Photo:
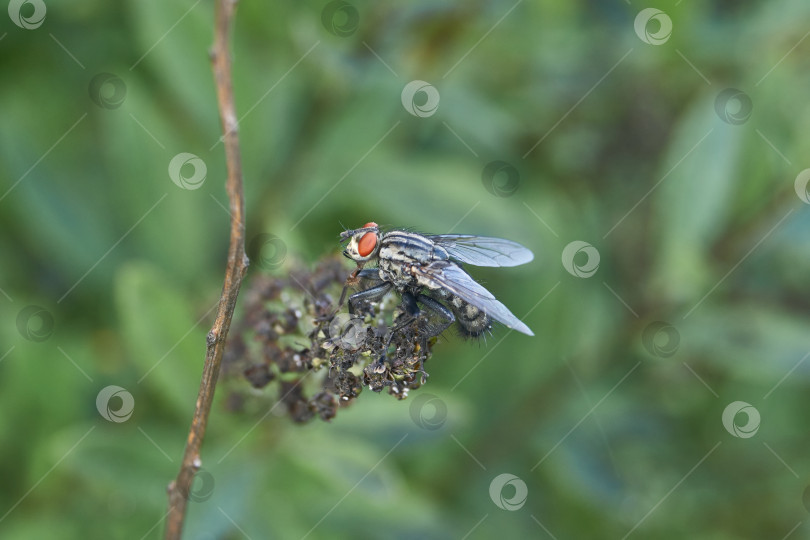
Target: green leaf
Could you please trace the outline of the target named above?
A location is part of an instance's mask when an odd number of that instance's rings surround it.
[[[660,284],[665,298],[671,301],[691,299],[701,291],[712,274],[709,264],[712,245],[724,230],[730,205],[738,179],[736,165],[741,148],[742,132],[739,127],[722,122],[714,111],[711,96],[705,95],[694,103],[675,132],[655,180],[661,184],[653,193],[655,201],[653,218],[657,226],[655,282]]]
[[[217,299],[212,298],[212,304],[206,308],[204,304],[196,303],[199,307],[194,312],[190,307],[188,299],[156,268],[146,263],[129,263],[120,270],[115,283],[115,298],[127,351],[134,365],[138,379],[138,386],[146,389],[172,411],[188,416],[193,409],[205,354],[207,327],[213,316],[212,312],[206,315],[214,306]]]

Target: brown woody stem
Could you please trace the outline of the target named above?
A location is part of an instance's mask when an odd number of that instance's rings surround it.
[[[176,478],[168,487],[169,505],[165,533],[166,540],[180,540],[189,496],[194,477],[201,465],[200,452],[213,400],[227,335],[229,330],[241,284],[248,266],[244,245],[245,226],[243,186],[237,122],[232,89],[231,63],[228,45],[231,24],[237,0],[216,0],[214,43],[211,56],[223,135],[227,166],[226,188],[230,204],[230,241],[224,283],[214,323],[207,337],[207,347],[201,382],[195,409],[180,470]]]

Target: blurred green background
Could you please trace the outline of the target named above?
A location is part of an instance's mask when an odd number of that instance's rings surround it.
[[[219,392],[203,451],[203,469],[187,521],[186,539],[285,538],[804,538],[809,536],[808,391],[810,224],[803,171],[810,146],[808,4],[799,0],[764,2],[656,2],[652,13],[637,1],[240,3],[233,34],[234,84],[243,154],[249,239],[268,233],[281,238],[287,251],[276,273],[338,250],[337,233],[369,221],[433,232],[465,232],[507,237],[529,245],[537,259],[523,267],[472,271],[536,333],[534,339],[498,328],[486,344],[467,343],[448,333],[428,365],[431,380],[404,402],[366,391],[332,422],[297,426],[275,412],[229,413]],[[0,274],[0,537],[5,538],[160,538],[166,509],[165,486],[177,473],[198,388],[207,330],[222,286],[228,227],[224,155],[208,52],[212,39],[213,1],[85,1],[40,4],[14,1],[0,19],[0,249],[3,253]],[[205,180],[183,189],[171,181],[170,161],[181,152],[199,156],[180,173],[191,179],[204,163]],[[113,384],[111,410],[126,409],[126,391],[135,408],[126,421],[107,421],[95,406],[100,391]],[[403,106],[402,90],[414,79],[430,83],[441,98],[435,111],[422,90]],[[566,261],[562,252],[574,240],[590,243]],[[493,480],[505,472],[518,477],[502,487]],[[483,173],[494,160],[503,162],[493,177]]]

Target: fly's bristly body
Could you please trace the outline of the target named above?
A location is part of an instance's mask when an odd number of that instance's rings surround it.
[[[402,295],[403,308],[407,315],[405,324],[411,322],[426,310],[434,313],[445,322],[435,329],[434,335],[438,334],[455,322],[459,324],[463,334],[474,337],[479,336],[490,329],[492,320],[532,337],[532,331],[489,292],[464,271],[460,264],[495,267],[517,266],[534,260],[532,252],[518,243],[506,239],[461,234],[425,235],[403,230],[381,231],[377,223],[369,222],[361,228],[342,232],[341,239],[348,242],[343,254],[357,263],[357,268],[349,280],[355,282],[360,278],[370,283],[369,287],[352,295],[349,299],[349,310],[353,313],[356,305],[363,300],[377,301],[394,288]],[[376,264],[376,268],[364,268],[368,265]]]

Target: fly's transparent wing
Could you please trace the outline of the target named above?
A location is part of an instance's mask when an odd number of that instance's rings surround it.
[[[530,336],[534,335],[532,331],[500,302],[486,289],[455,264],[447,261],[437,261],[423,267],[415,267],[415,271],[421,283],[430,288],[437,289],[442,288],[480,309],[495,320],[510,328]]]
[[[533,261],[534,255],[530,250],[520,244],[506,239],[469,235],[447,234],[428,236],[428,238],[445,249],[453,260],[477,266],[494,267],[507,267],[521,265]]]

